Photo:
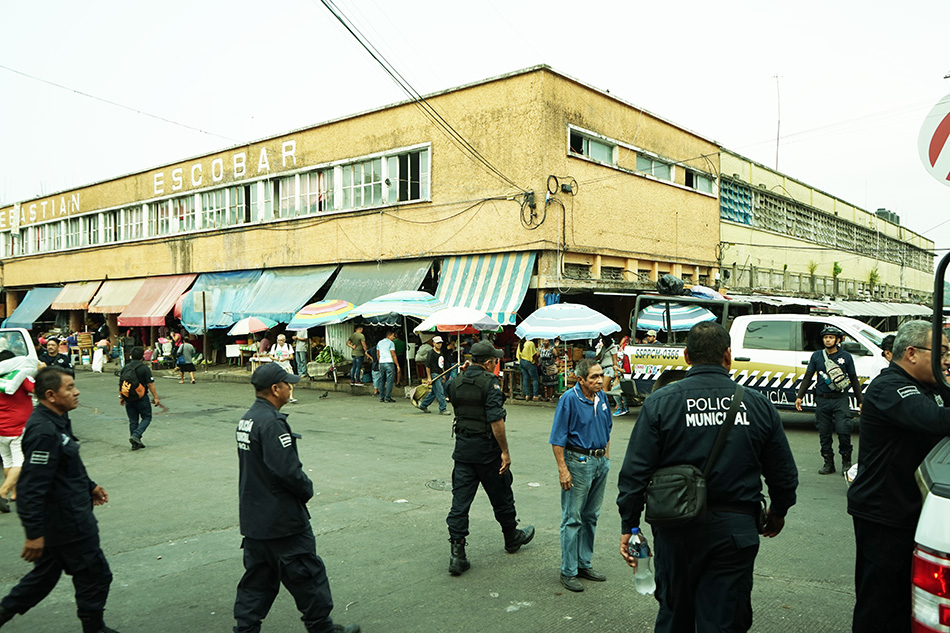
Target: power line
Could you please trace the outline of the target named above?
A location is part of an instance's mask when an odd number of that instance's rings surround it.
[[[489,171],[514,188],[523,192],[527,190],[520,186],[502,172],[489,161],[473,146],[410,84],[351,21],[336,6],[331,0],[320,0],[324,6],[358,42],[382,68],[410,98],[426,117],[448,136],[462,151]]]
[[[164,122],[204,134],[220,138],[235,143],[240,142],[235,139],[185,124],[157,115],[147,112],[85,92],[44,79],[4,65],[0,64],[0,68],[36,81],[43,83],[98,101],[145,116]]]

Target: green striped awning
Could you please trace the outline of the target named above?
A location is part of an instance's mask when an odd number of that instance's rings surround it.
[[[516,313],[524,299],[534,267],[536,252],[512,253],[448,257],[443,260],[436,297],[448,307],[462,306],[479,310],[503,324],[514,324]]]

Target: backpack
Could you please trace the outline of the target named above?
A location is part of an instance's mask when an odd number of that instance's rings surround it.
[[[135,401],[146,395],[146,387],[139,380],[138,368],[142,363],[133,362],[126,365],[122,370],[120,374],[119,395],[127,401]]]
[[[850,379],[845,373],[841,366],[829,357],[826,350],[823,350],[823,354],[825,363],[825,372],[828,377],[827,381],[828,387],[837,392],[844,392],[850,387]]]

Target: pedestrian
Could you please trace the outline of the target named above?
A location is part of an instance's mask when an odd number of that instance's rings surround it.
[[[428,342],[424,342],[418,347],[414,357],[416,365],[417,372],[420,377],[424,377],[426,374],[425,368],[428,354],[433,348],[430,341]]]
[[[931,324],[926,321],[910,321],[901,326],[894,341],[892,362],[868,386],[860,421],[861,439],[857,475],[848,491],[848,511],[853,520],[856,546],[855,571],[856,598],[852,630],[856,633],[911,633],[911,572],[916,528],[923,505],[915,474],[918,466],[943,436],[950,435],[950,412],[936,390],[938,380],[932,369],[932,354],[940,353],[940,364],[944,371],[950,366],[950,345],[944,334],[940,351],[932,348]]]
[[[367,349],[363,361],[369,363],[370,367],[370,374],[374,388],[374,396],[378,397],[381,392],[380,385],[380,374],[377,347],[378,343],[377,343]]]
[[[68,412],[78,407],[79,395],[72,372],[49,366],[36,374],[35,391],[38,403],[27,421],[23,436],[24,463],[18,483],[17,509],[26,534],[22,558],[35,565],[0,602],[0,625],[36,606],[53,590],[63,572],[72,576],[78,615],[84,633],[117,633],[105,625],[103,616],[113,575],[100,546],[98,525],[92,509],[109,501],[107,492],[89,478],[80,456],[80,445],[72,430]]]
[[[15,356],[11,350],[3,350],[0,354],[0,378],[4,382],[0,398],[0,458],[3,464],[4,480],[0,488],[0,512],[6,513],[10,512],[8,500],[16,500],[16,486],[23,462],[22,436],[26,422],[33,410],[34,377],[37,371],[37,363],[26,356]]]
[[[300,436],[291,431],[286,414],[279,412],[291,397],[291,385],[299,381],[300,377],[287,372],[276,363],[267,363],[256,369],[251,378],[257,399],[238,424],[236,434],[239,469],[239,516],[245,572],[238,585],[234,609],[235,633],[258,633],[283,583],[294,598],[308,633],[338,632],[359,633],[361,627],[335,625],[330,616],[333,604],[324,562],[316,553],[307,502],[313,497],[313,483],[304,471],[298,455],[297,440]]]
[[[431,339],[432,347],[428,354],[425,367],[427,382],[431,389],[418,406],[424,413],[428,413],[428,407],[434,400],[438,401],[440,415],[449,415],[445,396],[444,387],[446,378],[442,375],[445,371],[445,358],[442,352],[442,337],[436,336]]]
[[[601,337],[597,347],[597,353],[596,360],[604,372],[603,387],[604,392],[610,391],[614,380],[617,374],[616,368],[618,362],[617,358],[619,351],[617,344],[613,342],[612,336],[607,335]]]
[[[504,407],[504,396],[497,379],[492,372],[503,353],[487,341],[480,341],[471,346],[472,362],[448,384],[448,392],[455,411],[454,431],[455,435],[452,506],[446,520],[449,532],[450,554],[449,573],[457,576],[471,567],[464,550],[469,532],[469,511],[480,483],[488,496],[494,511],[494,516],[502,528],[506,552],[514,553],[534,538],[535,529],[531,524],[519,530],[512,486],[511,459],[505,430],[506,414]]]
[[[350,384],[355,386],[362,385],[362,367],[364,358],[368,350],[365,336],[363,333],[363,325],[355,325],[354,332],[345,343],[351,350],[351,363]]]
[[[195,373],[196,369],[194,363],[194,358],[196,351],[190,340],[183,339],[177,350],[178,356],[176,360],[176,365],[180,375],[179,384],[184,384],[184,377],[186,372],[189,373],[191,384],[195,384]]]
[[[396,402],[391,397],[394,385],[401,377],[401,370],[396,353],[394,342],[396,335],[395,330],[388,330],[384,338],[377,343],[376,348],[380,374],[379,395],[380,402],[391,403]]]
[[[516,357],[519,362],[522,378],[522,389],[524,400],[540,400],[539,378],[537,366],[538,352],[533,340],[529,339],[523,339],[519,344],[516,353]]]
[[[896,335],[890,334],[883,338],[881,345],[882,355],[886,361],[890,362],[893,357],[893,346]]]
[[[307,375],[307,367],[309,348],[309,340],[307,330],[298,330],[293,337],[295,348],[295,359],[297,367],[296,373],[303,378]]]
[[[287,373],[293,373],[291,364],[294,354],[292,347],[287,342],[285,333],[281,333],[276,337],[276,342],[272,347],[270,351],[270,355],[275,363],[281,366]]]
[[[538,351],[540,380],[543,393],[542,400],[547,401],[552,401],[559,381],[559,374],[557,362],[556,353],[552,347],[549,339],[543,339],[541,347]]]
[[[68,356],[60,353],[60,344],[58,339],[52,337],[46,340],[45,349],[38,355],[38,360],[46,366],[55,366],[64,369],[72,369],[70,360]]]
[[[796,410],[802,411],[803,398],[810,385],[813,375],[818,374],[815,387],[816,425],[819,434],[820,452],[824,462],[818,473],[822,475],[835,473],[832,431],[838,434],[838,447],[842,462],[842,472],[846,473],[851,466],[852,454],[851,431],[853,427],[847,390],[851,388],[856,398],[859,411],[862,403],[861,386],[857,376],[852,356],[840,347],[843,334],[839,329],[827,325],[821,332],[823,348],[814,352],[810,359],[795,402]]]
[[[706,479],[707,501],[705,515],[679,527],[653,526],[656,593],[659,609],[654,628],[655,632],[746,632],[752,625],[751,596],[754,564],[759,546],[758,528],[765,537],[775,537],[783,529],[788,509],[796,503],[797,469],[777,411],[763,395],[747,388],[723,452]],[[685,353],[686,362],[691,365],[686,377],[651,394],[645,401],[632,432],[619,478],[618,504],[622,530],[620,549],[625,562],[636,570],[638,560],[628,552],[632,528],[639,528],[648,483],[658,467],[683,464],[703,469],[737,389],[729,374],[732,362],[729,333],[718,323],[705,322],[693,326],[688,334]],[[764,475],[772,505],[764,511],[761,480]],[[757,517],[765,520],[758,527]]]
[[[655,330],[648,330],[643,340],[643,345],[657,345],[661,344],[657,341],[657,334]]]
[[[560,581],[565,588],[573,592],[580,592],[585,590],[578,578],[601,582],[606,580],[606,575],[592,568],[595,533],[605,491],[609,469],[609,445],[612,417],[606,395],[602,392],[604,375],[601,366],[591,359],[582,359],[575,368],[576,384],[558,400],[549,441],[556,460],[561,491],[561,517],[560,532],[561,560]]]
[[[122,370],[120,376],[120,392],[119,403],[125,407],[129,421],[131,450],[135,451],[145,448],[142,438],[152,419],[152,404],[159,405],[154,379],[150,367],[143,362],[144,352],[142,346],[135,346],[130,355],[131,361]],[[152,399],[151,405],[146,393],[151,393]]]

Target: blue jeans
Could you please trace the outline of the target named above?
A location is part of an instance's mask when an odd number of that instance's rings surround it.
[[[526,360],[520,359],[520,367],[522,375],[522,389],[526,398],[536,397],[540,395],[539,382],[539,376],[537,366]]]
[[[362,382],[362,368],[365,358],[364,356],[359,356],[355,357],[352,357],[352,363],[350,375],[351,382],[356,383]]]
[[[426,396],[420,404],[420,408],[424,409],[430,405],[433,401],[437,399],[439,404],[439,410],[444,411],[447,407],[444,390],[444,384],[442,378],[438,378],[432,383],[430,392]]]
[[[394,363],[379,363],[380,373],[380,381],[379,385],[380,395],[379,393],[380,400],[386,400],[390,399],[395,381],[396,369]]]
[[[152,412],[151,405],[147,395],[133,401],[126,401],[125,405],[130,427],[130,435],[140,439],[149,425],[152,419]]]
[[[608,458],[585,456],[565,450],[564,459],[572,477],[572,488],[561,491],[562,518],[560,528],[561,557],[562,555],[561,572],[564,576],[574,577],[578,574],[578,568],[587,569],[591,567],[596,526],[605,492],[610,463]]]
[[[296,351],[295,354],[295,358],[297,365],[297,374],[300,376],[305,376],[307,372],[306,373],[307,357],[307,352],[303,351]]]

